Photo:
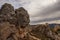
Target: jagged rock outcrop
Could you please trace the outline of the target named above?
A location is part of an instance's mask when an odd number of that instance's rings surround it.
[[[25,28],[29,25],[30,19],[29,21],[29,16],[26,10],[23,8],[22,7],[18,9],[14,10],[14,7],[10,4],[6,3],[3,5],[2,6],[0,10],[0,40],[20,40],[24,37],[25,37],[27,33],[27,29]]]
[[[10,4],[4,3],[6,4],[2,5],[1,10],[0,17],[1,23],[3,20],[3,22],[7,21],[13,24],[15,23],[16,19],[15,15],[16,16],[14,9],[14,7]]]
[[[36,25],[37,27],[30,32],[31,35],[36,37],[37,38],[41,39],[42,40],[60,40],[60,38],[58,34],[57,34],[53,31],[51,29],[48,24],[42,25],[44,24],[40,25]],[[60,33],[59,32],[59,34],[60,34]]]
[[[17,24],[24,28],[24,27],[28,26],[30,21],[28,13],[23,7],[19,7],[21,8],[15,10],[15,12],[17,16],[17,22],[18,20]]]

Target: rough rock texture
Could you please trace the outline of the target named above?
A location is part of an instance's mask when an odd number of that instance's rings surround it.
[[[14,9],[14,7],[10,4],[5,3],[3,6],[2,4],[0,16],[1,18],[0,17],[1,23],[3,19],[3,22],[7,21],[11,23],[15,23],[16,19],[15,17],[16,15]]]
[[[3,5],[2,6],[0,10],[0,40],[60,40],[60,33],[56,31],[58,31],[60,30],[60,25],[59,27],[56,26],[53,30],[49,27],[49,24],[35,25],[29,25],[30,20],[29,17],[28,12],[22,7],[19,8],[14,10],[14,7],[10,4],[6,3]],[[57,27],[57,30],[56,28]],[[55,31],[55,29],[56,29],[56,30]],[[58,29],[59,29],[59,30],[58,30]]]
[[[52,31],[48,24],[44,24],[46,25],[36,25],[37,27],[30,32],[30,34],[36,37],[37,38],[38,38],[42,40],[60,40],[60,36],[58,34],[60,34],[60,33],[57,33],[57,35],[54,31]],[[56,32],[57,32],[57,31],[56,30]]]
[[[16,28],[15,29],[15,25],[10,25],[9,22],[3,22],[5,23],[0,23],[0,26],[1,30],[0,28],[1,32],[0,30],[1,36],[1,40],[6,40],[11,37],[9,36],[12,35],[11,38],[13,35],[14,34],[17,32],[18,32]]]
[[[26,10],[23,8],[22,7],[18,9],[17,8],[15,12],[14,9],[14,7],[10,4],[6,3],[3,5],[2,6],[0,10],[0,40],[19,40],[23,38],[27,33],[27,28],[26,28],[28,24],[29,26],[30,19],[29,21],[29,16]],[[21,12],[23,13],[20,13]]]
[[[28,13],[23,7],[19,7],[21,8],[15,10],[15,12],[17,16],[17,22],[18,20],[17,24],[23,27],[23,28],[29,25],[30,20],[29,17]]]

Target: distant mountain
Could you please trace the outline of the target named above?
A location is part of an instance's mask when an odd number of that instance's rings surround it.
[[[58,24],[52,23],[54,24],[49,24],[49,26],[53,28],[57,25],[60,25],[60,24]]]

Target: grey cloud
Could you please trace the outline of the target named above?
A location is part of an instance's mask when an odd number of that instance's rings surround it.
[[[60,15],[60,14],[59,14],[60,12],[58,14],[57,12],[60,11],[60,5],[60,1],[57,1],[55,4],[47,6],[40,11],[42,12],[37,12],[37,14],[31,17],[34,17],[32,19],[35,17],[39,17],[38,18],[38,19],[37,20],[31,20],[31,24],[39,23],[44,22],[48,22],[56,20],[54,21],[59,20],[60,20],[60,16],[55,16],[57,15]],[[52,14],[53,16],[49,18],[49,16],[51,16]],[[42,17],[42,19],[39,18],[40,17]],[[44,19],[44,17],[45,17],[45,18]]]
[[[42,12],[37,12],[37,14],[31,17],[35,17],[39,16],[37,17],[42,16],[52,15],[53,12],[60,11],[60,2],[58,2],[52,5],[50,5],[45,8],[40,11]]]
[[[60,17],[55,17],[57,18],[47,18],[40,20],[31,21],[31,23],[36,23],[43,22],[47,22],[56,20],[60,20]]]
[[[27,0],[0,0],[0,9],[1,7],[4,3],[8,3],[12,4],[15,8],[15,9],[21,7],[25,6],[24,7],[26,6],[24,5],[27,5],[31,2]]]

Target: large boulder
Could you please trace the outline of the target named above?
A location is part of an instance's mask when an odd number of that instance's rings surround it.
[[[2,4],[0,16],[0,21],[5,21],[3,22],[7,21],[11,23],[15,23],[16,17],[15,19],[16,14],[15,13],[14,8],[11,4],[5,3],[3,6]]]
[[[27,26],[28,24],[29,26],[29,21],[30,23],[28,12],[22,7],[21,7],[17,9],[16,8],[15,12],[17,16],[17,25],[19,25],[23,28]]]

